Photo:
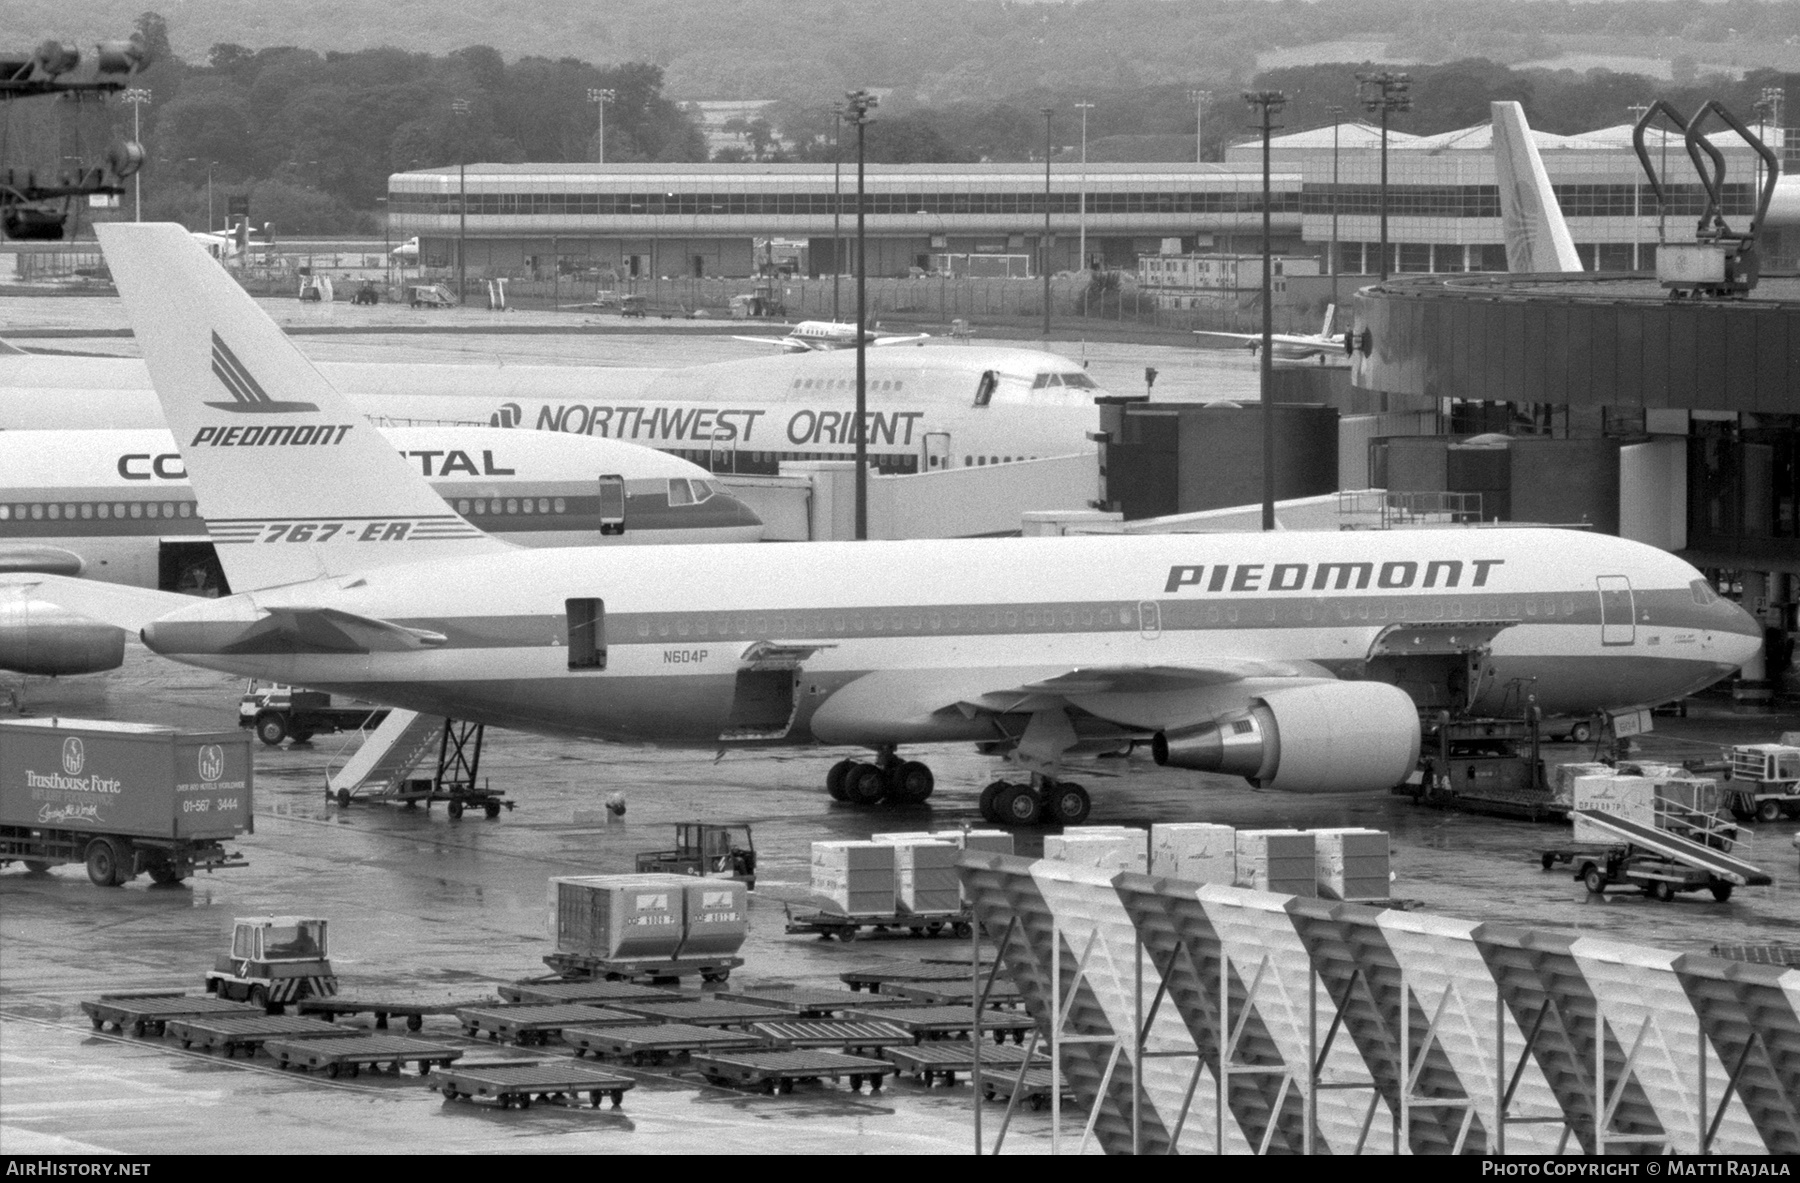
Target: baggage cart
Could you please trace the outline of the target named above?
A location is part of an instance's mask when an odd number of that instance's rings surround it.
[[[838,977],[855,992],[866,990],[873,994],[881,994],[886,984],[901,982],[944,982],[972,980],[972,971],[966,963],[961,965],[931,963],[930,962],[868,967],[845,972]]]
[[[851,991],[798,987],[755,987],[714,993],[717,998],[768,1007],[772,1010],[799,1017],[826,1017],[844,1012],[865,1002],[863,998]]]
[[[966,1004],[956,1005],[927,1006],[888,1011],[851,1011],[850,1018],[876,1018],[905,1030],[918,1042],[972,1037],[975,1027],[975,1008]],[[997,1045],[1010,1038],[1016,1045],[1022,1042],[1036,1022],[1024,1013],[988,1010],[982,1014],[980,1023],[984,1035],[989,1035]]]
[[[771,1095],[791,1093],[796,1083],[846,1079],[852,1091],[859,1092],[866,1082],[872,1092],[879,1092],[884,1077],[898,1074],[897,1066],[887,1061],[823,1050],[771,1051],[696,1053],[691,1058],[692,1067],[710,1083],[727,1087],[754,1088]]]
[[[299,1013],[334,1020],[339,1016],[366,1013],[373,1015],[375,1030],[388,1030],[390,1018],[403,1019],[407,1031],[419,1031],[422,1027],[424,1017],[430,1015],[453,1015],[459,1010],[496,1004],[493,997],[452,1000],[413,998],[398,996],[336,996],[305,999],[296,1006]]]
[[[630,999],[667,1001],[684,997],[681,993],[661,987],[639,984],[626,981],[591,980],[587,981],[521,982],[498,987],[499,996],[506,1002],[546,1004],[559,1003],[607,1003]]]
[[[889,984],[888,991],[898,997],[930,1005],[972,1005],[979,990],[967,976],[955,980],[934,982],[897,982]],[[984,986],[988,1008],[1006,1008],[1022,1005],[1022,997],[1017,987],[1007,980],[995,980],[990,987]]]
[[[464,1056],[462,1050],[419,1040],[390,1036],[355,1036],[343,1038],[324,1038],[300,1040],[268,1040],[263,1049],[281,1069],[295,1068],[307,1071],[319,1071],[333,1080],[341,1075],[357,1076],[364,1066],[374,1071],[388,1063],[396,1076],[406,1064],[415,1064],[420,1076],[426,1076],[431,1069],[452,1063]]]
[[[617,1011],[652,1021],[681,1023],[694,1026],[715,1027],[748,1027],[751,1023],[771,1018],[769,1007],[725,1000],[688,998],[670,1002],[635,1000],[625,1000],[613,1004]]]
[[[1015,1092],[1035,1110],[1041,1111],[1051,1105],[1052,1071],[1050,1067],[1027,1067],[1022,1074],[1015,1068],[1008,1069],[991,1076],[986,1073],[984,1064],[982,1083],[982,1096],[987,1101],[1010,1100]],[[1061,1083],[1062,1100],[1066,1103],[1075,1101],[1074,1091],[1065,1075]]]
[[[254,1014],[246,1016],[205,1016],[171,1017],[166,1021],[165,1029],[168,1036],[179,1041],[184,1049],[197,1046],[210,1050],[217,1049],[230,1058],[241,1047],[253,1053],[270,1039],[338,1038],[344,1036],[344,1029],[326,1021],[296,1016]]]
[[[835,938],[847,944],[867,934],[895,938],[919,938],[946,935],[967,941],[972,933],[972,913],[966,908],[955,912],[924,914],[905,912],[849,915],[822,910],[795,911],[791,904],[785,906],[786,916],[785,931],[791,935],[810,935],[827,940]]]
[[[928,1087],[939,1081],[946,1085],[956,1085],[957,1073],[972,1073],[974,1069],[974,1044],[968,1040],[947,1039],[913,1045],[884,1048],[879,1054],[897,1066],[904,1073],[910,1073],[916,1081]],[[991,1071],[1004,1071],[1015,1075],[1026,1055],[1024,1047],[1004,1044],[988,1046],[984,1043],[981,1049],[981,1061],[984,1077]],[[1039,1050],[1032,1053],[1033,1065],[1049,1066],[1048,1056]]]
[[[655,984],[679,983],[682,978],[697,975],[706,983],[722,983],[728,979],[732,970],[745,964],[744,959],[736,956],[660,959],[606,959],[571,953],[558,952],[543,956],[544,963],[565,979],[595,979],[613,981],[643,982]]]
[[[590,1052],[599,1057],[629,1058],[634,1065],[661,1063],[671,1058],[699,1052],[738,1050],[763,1047],[765,1043],[760,1036],[747,1032],[681,1023],[648,1023],[640,1025],[593,1028],[565,1028],[563,1040],[574,1049],[577,1059]]]
[[[513,1004],[488,1007],[465,1008],[455,1013],[466,1037],[477,1039],[485,1034],[488,1039],[501,1042],[511,1041],[520,1046],[540,1045],[567,1027],[635,1023],[640,1021],[638,1016],[595,1006],[576,1004]]]
[[[80,1003],[82,1010],[88,1014],[95,1030],[104,1030],[109,1023],[120,1032],[140,1036],[147,1032],[159,1036],[165,1034],[165,1023],[172,1018],[208,1015],[251,1016],[264,1014],[263,1008],[245,1003],[227,1001],[208,995],[182,995],[126,998],[104,996],[97,1001]]]
[[[576,1107],[584,1094],[597,1109],[603,1096],[610,1099],[613,1109],[621,1108],[623,1094],[636,1086],[634,1080],[570,1062],[513,1066],[452,1066],[434,1071],[428,1079],[428,1087],[440,1092],[446,1101],[483,1099],[495,1101],[499,1108],[529,1108],[534,1100]]]
[[[914,1043],[916,1036],[898,1026],[879,1018],[858,1017],[845,1019],[787,1019],[753,1023],[748,1030],[777,1049],[792,1050],[825,1048],[857,1053],[879,1054],[881,1048]]]

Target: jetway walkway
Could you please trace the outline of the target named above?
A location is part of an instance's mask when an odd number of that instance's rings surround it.
[[[1691,866],[1738,886],[1766,886],[1772,883],[1770,875],[1761,869],[1717,849],[1642,822],[1595,810],[1575,810],[1575,815],[1591,828],[1632,846]]]
[[[1678,1153],[1800,1153],[1800,971],[1521,928],[1078,867],[970,851],[960,861],[965,886],[1010,975],[1101,1146],[1110,1153]]]

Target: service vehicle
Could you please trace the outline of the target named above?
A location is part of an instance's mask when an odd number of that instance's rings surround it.
[[[199,870],[248,864],[223,843],[253,830],[253,765],[249,736],[231,732],[186,732],[163,726],[61,718],[0,720],[0,864],[21,860],[30,871],[41,874],[56,864],[85,863],[89,877],[97,886],[119,886],[146,872],[159,885],[177,884]]]
[[[1778,744],[1751,744],[1732,747],[1726,771],[1729,809],[1741,821],[1775,822],[1785,815],[1800,815],[1800,747]]]
[[[240,699],[238,725],[242,728],[250,728],[265,745],[277,746],[290,737],[296,743],[308,742],[314,735],[357,730],[378,725],[387,716],[388,710],[365,702],[335,708],[329,694],[251,679]]]
[[[457,306],[458,302],[446,284],[417,284],[409,286],[408,291],[409,305],[414,308],[424,307],[445,308]]]
[[[204,980],[206,991],[225,999],[247,1001],[264,1007],[271,1013],[281,1013],[286,1005],[310,998],[335,996],[339,983],[328,958],[326,919],[294,916],[236,917],[230,953],[220,955]]]
[[[734,879],[745,882],[748,891],[755,888],[756,854],[750,825],[743,823],[717,824],[686,822],[676,824],[676,841],[673,849],[639,853],[636,857],[636,872],[641,873],[663,873]]]

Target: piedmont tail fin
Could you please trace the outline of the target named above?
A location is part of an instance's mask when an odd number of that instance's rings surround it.
[[[240,592],[422,560],[510,551],[511,544],[489,537],[455,513],[314,367],[227,272],[180,225],[113,223],[95,227],[228,580]]]
[[[1336,304],[1328,304],[1319,333],[1320,336],[1329,338],[1332,334],[1333,323],[1335,318]]]
[[[1517,101],[1491,102],[1493,150],[1509,273],[1578,272],[1584,270],[1520,105]]]

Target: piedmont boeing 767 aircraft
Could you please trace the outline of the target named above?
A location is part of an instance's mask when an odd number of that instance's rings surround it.
[[[1515,529],[840,543],[607,550],[516,550],[454,514],[178,226],[114,224],[97,228],[194,487],[232,584],[266,589],[205,602],[52,577],[25,577],[32,596],[137,629],[151,650],[178,661],[526,731],[706,748],[823,744],[867,746],[875,758],[834,767],[827,788],[851,802],[923,801],[935,786],[928,766],[899,756],[901,746],[974,741],[1031,773],[1029,785],[996,781],[981,798],[987,817],[1015,824],[1085,819],[1089,795],[1063,776],[1072,757],[1144,738],[1167,765],[1235,774],[1278,791],[1384,790],[1406,779],[1418,761],[1420,708],[1539,706],[1548,714],[1632,708],[1686,694],[1732,672],[1761,644],[1758,626],[1679,559],[1641,544],[1578,532]],[[250,397],[220,359],[227,348],[264,393]]]

